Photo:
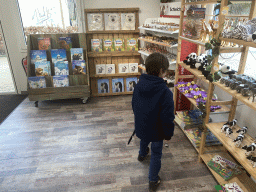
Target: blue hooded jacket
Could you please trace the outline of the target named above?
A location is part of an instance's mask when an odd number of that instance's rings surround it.
[[[173,136],[174,129],[174,125],[173,121],[175,117],[174,114],[174,107],[173,94],[166,85],[165,81],[160,77],[155,76],[146,74],[142,74],[137,85],[135,86],[133,94],[132,102],[132,106],[135,118],[135,130],[136,136],[142,140],[150,141],[151,142],[163,140],[165,139],[168,140]]]

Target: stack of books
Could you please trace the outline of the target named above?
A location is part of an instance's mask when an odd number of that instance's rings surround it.
[[[191,110],[187,111],[177,111],[177,115],[180,120],[184,123],[184,126],[181,127],[184,129],[189,129],[197,127],[203,124],[203,122],[200,116],[202,115],[202,112],[198,110]]]

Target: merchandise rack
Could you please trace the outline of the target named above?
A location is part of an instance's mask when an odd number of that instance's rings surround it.
[[[217,123],[208,123],[210,112],[210,106],[214,104],[223,105],[231,105],[231,108],[229,110],[229,116],[228,121],[234,120],[238,100],[242,102],[252,109],[256,110],[256,102],[254,103],[246,97],[244,97],[240,94],[226,87],[218,82],[210,82],[202,75],[200,71],[196,69],[192,69],[180,61],[181,51],[181,41],[184,40],[194,43],[198,45],[198,50],[197,54],[200,54],[201,50],[201,46],[204,46],[204,43],[200,41],[183,37],[182,36],[182,27],[184,16],[185,9],[185,5],[201,5],[205,8],[206,4],[216,4],[218,0],[201,1],[195,2],[185,3],[185,0],[182,0],[181,5],[180,27],[179,31],[178,48],[175,82],[176,85],[179,79],[184,79],[193,77],[193,76],[209,85],[208,90],[208,96],[206,104],[206,116],[204,120],[205,125],[202,134],[201,138],[200,147],[198,151],[199,155],[199,162],[205,162],[206,165],[215,155],[220,155],[234,162],[238,162],[242,165],[249,175],[256,179],[256,172],[249,161],[247,160],[245,155],[245,151],[240,148],[235,147],[235,145],[232,139],[226,137],[225,134],[220,132],[222,127],[225,122]],[[220,48],[220,53],[224,53],[241,52],[241,57],[239,65],[238,74],[243,74],[245,68],[249,47],[256,47],[256,43],[252,42],[248,42],[240,40],[235,39],[219,38],[225,41],[233,42],[240,45],[240,47],[228,47]],[[256,184],[252,180],[245,172],[227,181],[226,181],[210,168],[209,168],[213,175],[216,179],[221,185],[233,182],[237,182],[240,187],[245,191],[252,192],[256,191]],[[223,144],[225,151],[221,153],[217,152],[205,153],[206,146],[205,145],[207,128],[218,138],[218,140]],[[232,101],[211,101],[215,85],[216,86],[225,91],[232,96]],[[223,26],[225,17],[222,13],[223,7],[227,5],[228,0],[222,0],[219,18],[219,26]],[[183,67],[192,73],[194,75],[178,75],[179,70],[179,66]],[[246,134],[242,145],[246,145],[250,144],[255,140],[247,134]],[[252,4],[249,17],[249,20],[251,20],[256,12],[255,9],[255,1],[252,1]],[[176,105],[177,87],[174,91],[175,106]],[[217,31],[216,38],[220,34],[222,29],[219,27]],[[214,65],[217,66],[218,64],[218,59],[214,59]],[[233,130],[236,130],[240,127],[236,126]],[[215,72],[213,68],[211,72]],[[188,135],[184,132],[187,137]],[[226,152],[228,151],[231,155]]]
[[[138,78],[141,74],[139,70],[138,73],[118,73],[118,63],[136,63],[140,64],[140,53],[137,51],[123,51],[103,52],[105,51],[100,52],[96,52],[88,51],[88,59],[90,75],[90,79],[92,96],[101,96],[120,95],[133,94],[133,92],[128,92],[126,89],[126,77],[136,77]],[[86,26],[88,26],[87,15],[89,13],[135,13],[135,30],[105,30],[105,26],[102,31],[90,31],[86,28],[87,33],[86,34],[87,47],[91,50],[91,39],[98,39],[111,38],[109,39],[117,38],[121,38],[125,39],[130,38],[134,38],[139,39],[139,29],[138,31],[139,23],[139,8],[106,8],[102,9],[85,9],[85,16]],[[95,68],[96,64],[115,64],[115,74],[97,75]],[[112,78],[123,78],[124,86],[124,92],[112,93]],[[97,84],[98,79],[109,79],[109,93],[98,93],[98,82]],[[103,21],[104,23],[104,16]]]

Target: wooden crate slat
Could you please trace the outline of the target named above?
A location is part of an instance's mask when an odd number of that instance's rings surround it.
[[[109,74],[103,75],[91,75],[91,77],[98,78],[102,78],[107,77],[105,78],[112,77],[119,77],[134,76],[139,76],[142,74],[140,73],[132,73],[122,74],[116,73],[118,74],[111,74],[107,75]]]
[[[85,9],[85,12],[88,13],[103,12],[107,13],[107,12],[111,13],[120,12],[120,13],[125,12],[123,13],[128,12],[134,12],[139,11],[139,8],[103,8],[99,9]]]
[[[111,57],[116,56],[120,57],[125,56],[140,56],[140,53],[133,51],[135,52],[131,51],[121,51],[119,52],[102,52],[98,53],[94,52],[88,52],[88,57]]]
[[[68,93],[61,93],[49,94],[49,96],[50,100],[65,99],[77,98],[81,98],[90,97],[90,93],[77,92],[73,93],[72,92]]]

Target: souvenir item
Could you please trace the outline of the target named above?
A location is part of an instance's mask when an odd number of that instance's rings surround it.
[[[74,60],[83,60],[83,48],[71,48],[71,58],[72,62]]]
[[[138,39],[136,38],[127,38],[126,41],[126,45],[127,51],[138,51]]]
[[[235,143],[236,147],[239,147],[241,144],[244,138],[244,135],[240,134],[235,140],[233,140]]]
[[[126,88],[127,92],[131,92],[134,91],[135,86],[137,85],[137,80],[138,82],[137,77],[132,77],[130,78],[126,78]]]
[[[124,51],[124,40],[121,38],[116,38],[118,39],[114,39],[114,50],[117,51]]]
[[[38,62],[47,61],[46,50],[31,50],[30,53],[31,60],[31,64],[35,64],[35,62]]]
[[[103,31],[104,27],[103,18],[103,14],[99,13],[95,13],[91,14],[87,14],[88,23],[87,27],[88,25],[88,30],[91,31]]]
[[[51,42],[50,38],[38,38],[38,46],[39,50],[47,50],[51,49]]]
[[[247,132],[248,129],[246,126],[242,128],[235,132],[243,135]]]
[[[50,61],[43,61],[41,62],[35,62],[35,72],[36,76],[51,76],[51,70]]]
[[[253,154],[256,148],[256,144],[254,143],[252,143],[252,144],[248,146],[246,145],[242,147],[242,149],[246,150],[246,154],[245,152],[246,156],[249,156],[252,152]]]
[[[44,76],[39,76],[41,77],[28,77],[28,81],[29,87],[30,89],[45,88],[46,88],[46,81]]]
[[[104,93],[109,93],[109,79],[98,79],[98,92],[99,94]]]
[[[54,63],[54,67],[55,75],[69,75],[69,70],[68,61],[59,61]]]
[[[69,79],[68,75],[63,75],[59,76],[53,76],[53,86],[56,87],[68,87],[69,85]]]
[[[102,74],[106,74],[106,64],[97,64],[96,67],[96,74],[98,75]]]
[[[256,157],[254,157],[251,155],[247,157],[248,161],[249,159],[253,165],[253,168],[256,167]]]
[[[138,63],[129,63],[129,72],[132,73],[138,73]]]
[[[118,13],[106,13],[104,14],[105,26],[105,30],[120,30],[120,14]]]
[[[94,52],[102,52],[102,39],[91,39],[91,51]]]
[[[113,39],[103,39],[103,50],[107,52],[115,51],[114,50],[114,44]]]
[[[123,78],[120,78],[116,79],[112,79],[112,92],[115,93],[120,92],[124,92],[124,85]]]
[[[119,73],[128,73],[129,71],[129,64],[127,63],[123,64],[119,64]]]
[[[106,64],[106,68],[105,71],[106,69],[106,74],[115,74],[115,64]]]
[[[85,75],[86,73],[86,68],[85,61],[83,60],[73,60],[72,63],[73,75],[81,75],[79,74]]]
[[[59,44],[61,49],[64,49],[69,51],[72,47],[72,41],[71,37],[59,37]]]
[[[135,21],[136,21],[135,17],[135,13],[121,13],[121,30],[135,30]]]

